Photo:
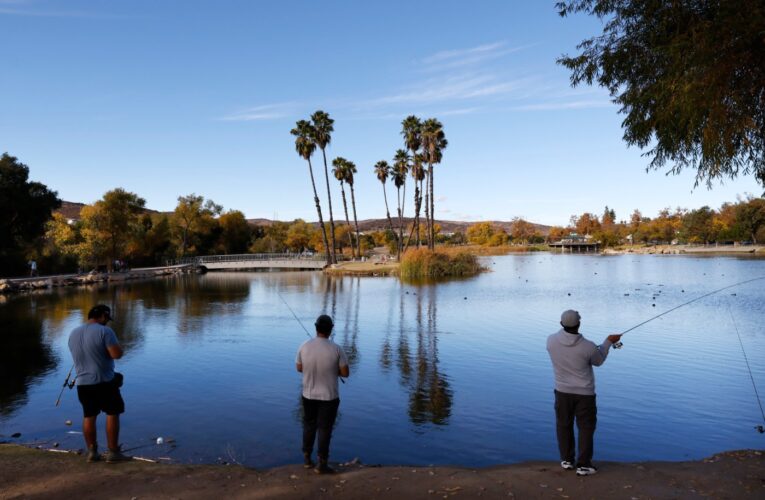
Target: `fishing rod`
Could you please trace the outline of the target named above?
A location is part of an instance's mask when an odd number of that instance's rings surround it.
[[[72,389],[75,384],[77,376],[70,381],[71,374],[74,368],[74,363],[68,373],[64,382],[61,390],[55,403],[55,406],[58,407],[60,403],[65,387],[66,388]]]
[[[749,363],[748,358],[745,352],[744,345],[739,332],[735,318],[730,307],[730,301],[727,304],[728,311],[731,317],[742,351],[754,390],[756,398],[757,399],[763,421],[765,424],[765,414],[755,382]],[[758,425],[754,427],[760,434],[765,433],[765,426],[761,425]]]
[[[683,303],[646,320],[618,334],[621,336],[669,313],[694,302],[727,289],[739,286],[748,283],[760,280],[765,279],[765,276],[763,276],[743,281],[717,289]],[[612,346],[617,349],[619,349],[624,345],[620,342],[618,342]]]
[[[302,322],[277,289],[276,293],[288,309],[297,322],[298,322],[303,329],[307,336],[311,339],[313,338]],[[344,378],[339,376],[339,378],[344,385],[345,383]]]

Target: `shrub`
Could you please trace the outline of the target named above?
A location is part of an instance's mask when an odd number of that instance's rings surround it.
[[[458,276],[470,276],[479,273],[482,269],[474,255],[466,252],[459,252],[452,255],[441,252],[433,252],[423,248],[409,250],[402,256],[399,273],[402,278],[432,278]]]

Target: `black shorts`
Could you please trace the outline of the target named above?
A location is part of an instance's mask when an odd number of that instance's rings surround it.
[[[102,411],[108,415],[118,415],[124,413],[125,406],[118,386],[111,382],[97,384],[77,386],[78,398],[83,408],[84,417],[95,417]]]

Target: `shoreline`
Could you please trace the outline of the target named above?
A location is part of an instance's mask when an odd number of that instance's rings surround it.
[[[74,286],[90,285],[98,283],[118,283],[135,280],[170,276],[196,272],[190,265],[174,265],[148,268],[139,268],[121,272],[102,273],[94,272],[75,274],[54,275],[19,278],[8,278],[0,279],[0,297],[5,294]]]
[[[314,498],[318,497],[361,498],[496,498],[762,498],[765,493],[765,453],[758,450],[743,450],[723,452],[702,460],[678,462],[598,462],[599,472],[594,476],[578,477],[571,471],[562,471],[557,462],[537,461],[477,468],[457,466],[367,466],[355,461],[336,467],[338,473],[320,476],[298,464],[266,469],[256,469],[233,465],[168,465],[134,461],[118,464],[86,463],[83,456],[69,453],[52,453],[10,444],[0,444],[0,499],[25,497],[52,498],[207,498],[221,494],[228,498]]]

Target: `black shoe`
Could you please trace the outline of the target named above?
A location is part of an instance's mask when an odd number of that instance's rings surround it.
[[[309,453],[304,453],[304,468],[309,469],[314,467],[315,465],[311,458],[311,454]]]
[[[333,468],[329,467],[326,461],[320,461],[319,465],[315,467],[314,471],[318,474],[332,474],[336,471]]]
[[[115,450],[109,450],[106,456],[106,463],[112,464],[132,460],[132,456],[124,455],[119,448]]]

